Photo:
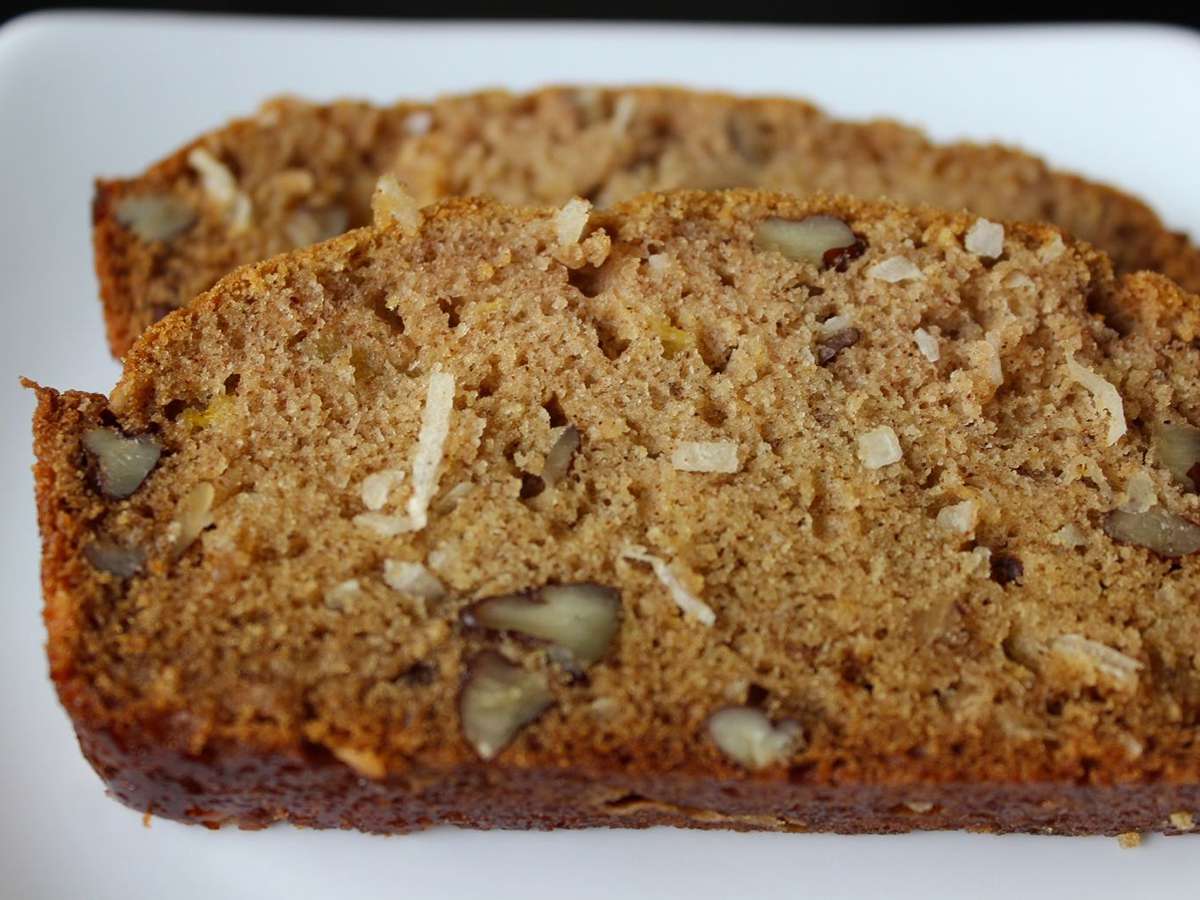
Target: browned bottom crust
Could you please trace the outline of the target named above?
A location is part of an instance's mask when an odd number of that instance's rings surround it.
[[[1081,835],[1139,832],[1185,833],[1170,820],[1173,813],[1200,807],[1200,784],[971,783],[817,784],[797,770],[787,784],[742,779],[722,781],[684,776],[638,777],[616,771],[534,770],[480,763],[377,781],[361,776],[316,744],[264,755],[234,748],[207,751],[199,757],[164,746],[141,746],[124,742],[108,731],[78,731],[82,750],[116,799],[139,811],[185,823],[257,829],[281,822],[312,828],[338,828],[385,834],[413,832],[442,824],[481,829],[642,828],[661,826],[747,831],[887,833],[933,830]]]

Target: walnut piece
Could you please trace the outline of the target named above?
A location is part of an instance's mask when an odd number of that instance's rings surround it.
[[[786,721],[774,726],[763,711],[753,707],[740,706],[723,709],[710,716],[708,723],[709,735],[724,754],[747,769],[756,770],[786,760],[799,744],[802,736],[798,723]]]
[[[113,499],[123,499],[134,493],[153,469],[160,458],[162,448],[154,438],[147,435],[128,437],[111,428],[95,428],[85,432],[82,443],[85,449],[97,460],[99,486],[102,493]]]
[[[575,663],[586,667],[604,657],[619,627],[620,594],[614,589],[591,583],[548,585],[533,591],[484,599],[472,605],[463,614],[464,622],[470,626],[500,631],[508,631],[548,642],[569,652]]]
[[[520,729],[535,719],[552,704],[553,698],[544,674],[531,672],[511,663],[498,653],[487,651],[474,658],[460,695],[459,706],[461,725],[465,739],[482,759],[491,760],[510,742]]]
[[[121,578],[131,577],[139,571],[145,560],[145,553],[137,548],[124,547],[108,539],[99,539],[85,546],[83,550],[84,557],[95,568]]]
[[[183,200],[168,194],[157,194],[126,197],[119,202],[115,210],[116,220],[131,231],[143,242],[168,241],[182,233],[196,221],[196,214]]]
[[[1115,540],[1144,547],[1163,557],[1180,557],[1200,551],[1200,525],[1169,512],[1160,506],[1153,506],[1139,513],[1128,512],[1121,509],[1110,512],[1103,521],[1104,532]]]
[[[850,260],[865,251],[865,247],[845,222],[829,215],[815,215],[799,220],[772,217],[761,220],[755,227],[755,244],[759,249],[776,251],[791,260],[818,266],[842,267]]]

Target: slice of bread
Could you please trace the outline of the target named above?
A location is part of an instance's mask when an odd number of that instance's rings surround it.
[[[98,183],[94,208],[96,261],[110,344],[119,356],[148,324],[189,300],[236,266],[329,237],[368,221],[369,195],[379,174],[393,171],[423,204],[451,195],[484,195],[512,203],[560,204],[576,194],[603,206],[651,189],[755,187],[803,194],[826,191],[967,209],[992,218],[1049,221],[1109,252],[1119,271],[1160,270],[1190,290],[1200,291],[1200,255],[1181,234],[1170,233],[1146,205],[1123,193],[1050,169],[1038,159],[1007,147],[931,143],[918,131],[887,121],[841,122],[798,100],[744,98],[661,88],[584,89],[556,88],[525,96],[493,92],[383,107],[351,102],[320,106],[289,100],[270,103],[256,116],[206,134],[136,178]]]
[[[1047,225],[1002,225],[963,215],[850,200],[740,192],[651,195],[598,214],[576,200],[557,210],[513,209],[477,200],[449,200],[420,212],[382,190],[378,209],[394,220],[240,270],[142,336],[110,397],[40,389],[34,439],[52,675],[86,753],[116,796],[142,811],[211,825],[295,823],[400,832],[443,822],[484,827],[648,825],[854,831],[960,828],[1088,833],[1170,829],[1200,808],[1200,494],[1200,354],[1195,343],[1200,301],[1154,273],[1115,277],[1105,255]]]

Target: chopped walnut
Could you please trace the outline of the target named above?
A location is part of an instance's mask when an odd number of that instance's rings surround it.
[[[779,217],[771,217],[758,222],[755,228],[755,244],[759,249],[775,251],[792,260],[842,270],[850,260],[865,252],[866,246],[842,220],[826,215],[814,215],[801,220],[792,220]]]
[[[513,632],[550,643],[567,652],[573,662],[585,667],[594,663],[605,655],[619,628],[620,594],[614,589],[590,583],[548,585],[527,593],[506,595],[484,599],[472,605],[463,615],[464,622],[470,626]]]
[[[156,465],[163,449],[154,438],[147,435],[128,437],[113,429],[107,428],[94,428],[85,433],[82,440],[83,447],[96,459],[98,466],[98,482],[101,493],[113,499],[123,499],[133,494],[141,485]]]
[[[460,696],[459,709],[464,737],[482,759],[491,760],[513,739],[519,730],[542,714],[554,702],[545,674],[528,671],[510,662],[498,653],[488,651],[475,658],[471,665]]]
[[[143,242],[168,241],[182,233],[194,223],[196,218],[195,212],[182,200],[171,195],[163,194],[126,197],[119,202],[115,210],[115,217],[120,224],[131,231]]]

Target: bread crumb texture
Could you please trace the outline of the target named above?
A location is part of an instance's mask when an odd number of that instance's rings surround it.
[[[1200,495],[1161,463],[1154,436],[1163,427],[1200,425],[1200,354],[1193,343],[1149,326],[1112,328],[1095,310],[1176,309],[1200,303],[1157,275],[1114,276],[1105,256],[1049,227],[1004,223],[1002,254],[984,257],[964,246],[977,218],[845,199],[736,192],[651,195],[565,225],[562,207],[527,210],[457,199],[423,210],[418,224],[376,226],[238,271],[139,340],[111,397],[40,389],[34,431],[52,676],[77,725],[203,757],[207,748],[324,749],[369,781],[472,764],[521,771],[613,772],[817,784],[1012,782],[1195,784],[1200,775],[1200,569],[1187,537],[1200,519]],[[863,243],[859,256],[817,265],[760,245],[760,222],[835,216]],[[822,363],[818,351],[833,317],[859,337]],[[869,275],[894,258],[908,259],[923,277],[888,280]],[[123,447],[144,467],[147,444],[159,448],[148,472],[121,470]],[[116,470],[124,473],[117,496],[103,488]],[[1185,803],[1156,811],[1157,828]],[[936,354],[913,337],[938,335]]]
[[[806,194],[823,191],[972,210],[991,219],[1049,221],[1110,253],[1119,271],[1159,270],[1193,291],[1200,290],[1200,255],[1183,234],[1170,232],[1145,204],[1116,190],[1049,169],[1040,159],[997,145],[934,144],[918,131],[890,121],[842,122],[799,100],[742,97],[657,87],[609,89],[557,87],[522,96],[495,91],[383,106],[354,102],[315,105],[292,98],[269,102],[259,114],[211,131],[135,178],[99,182],[94,211],[96,257],[112,347],[119,356],[151,322],[186,302],[236,266],[323,240],[370,221],[373,191],[381,174],[390,177],[374,201],[410,221],[415,207],[452,195],[487,196],[509,203],[563,206],[556,223],[558,240],[569,240],[586,215],[585,197],[601,209],[648,190],[748,187]],[[1004,225],[982,217],[970,224],[963,239],[967,250],[988,261],[1003,256]],[[903,257],[879,270],[890,277],[915,277]]]

